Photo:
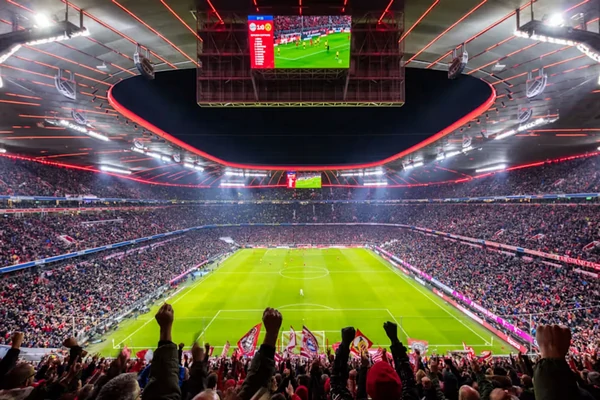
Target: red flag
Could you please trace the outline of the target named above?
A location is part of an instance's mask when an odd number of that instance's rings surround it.
[[[422,357],[427,353],[428,347],[428,341],[409,338],[407,338],[407,342],[410,349],[414,352],[419,351]]]
[[[262,325],[261,322],[253,327],[239,340],[237,344],[239,351],[239,355],[242,356],[250,355],[255,352],[258,340]]]
[[[296,334],[292,326],[290,326],[290,331],[289,335],[290,335],[289,341],[286,348],[288,352],[293,352],[297,344]]]
[[[376,352],[372,357],[373,363],[377,363],[378,362],[383,361],[383,348],[379,347]]]
[[[492,351],[483,351],[481,354],[480,358],[479,356],[479,361],[490,362],[492,359]]]
[[[209,357],[212,357],[213,355],[214,350],[214,346],[210,346],[209,351]]]
[[[223,348],[221,355],[221,357],[226,357],[229,351],[230,347],[230,343],[227,341]]]
[[[468,358],[469,360],[473,360],[475,357],[475,352],[473,348],[466,345],[464,341],[463,344],[463,349],[468,352]]]
[[[275,361],[278,363],[280,363],[284,361],[284,359],[282,355],[276,352],[274,356]]]
[[[332,349],[334,354],[337,353],[337,349],[338,349],[341,343],[342,342],[337,342],[332,344]]]
[[[303,326],[302,339],[301,356],[305,357],[310,358],[317,356],[319,351],[319,347],[317,339],[307,327]]]
[[[137,359],[141,359],[143,360],[145,358],[146,354],[148,351],[148,349],[144,349],[146,350],[141,350],[139,351],[135,354]]]
[[[366,337],[358,328],[354,339],[351,345],[351,350],[354,354],[359,355],[363,352],[367,351],[371,348],[373,344],[371,340]]]

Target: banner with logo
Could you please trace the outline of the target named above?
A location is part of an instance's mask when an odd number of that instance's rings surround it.
[[[366,337],[358,328],[356,331],[355,337],[352,343],[350,348],[351,352],[357,355],[360,355],[365,352],[372,347],[373,344],[371,340]]]
[[[241,356],[248,356],[253,355],[256,349],[257,344],[262,325],[261,322],[253,327],[238,341],[237,345],[239,352],[237,353]]]
[[[427,352],[429,346],[428,341],[409,338],[407,338],[407,342],[409,347],[414,353],[419,352],[421,356],[425,356]]]
[[[305,326],[303,326],[302,339],[301,356],[311,358],[318,356],[319,348],[318,342],[316,338],[312,332]]]

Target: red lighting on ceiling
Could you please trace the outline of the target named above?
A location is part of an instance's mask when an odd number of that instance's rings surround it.
[[[40,104],[38,103],[25,102],[8,100],[0,100],[0,103],[10,104],[19,105],[36,106],[40,106]]]
[[[111,75],[104,72],[88,66],[89,65],[82,64],[61,56],[48,52],[44,51],[40,49],[25,45],[24,47],[28,49],[48,56],[53,57],[66,62],[74,64],[78,66],[92,71],[98,74],[111,76]]]
[[[163,35],[149,25],[132,12],[115,0],[111,0],[115,4],[132,17],[137,21],[143,25],[148,29],[159,37],[193,63],[199,68],[199,64],[193,59],[172,42]]]
[[[488,1],[484,0],[474,7],[462,17],[450,26],[436,37],[407,61],[405,65],[407,65],[432,45],[443,36],[472,14],[481,7]]]
[[[198,40],[203,41],[202,39],[195,30],[194,30],[177,14],[164,0],[160,0],[164,7],[179,21],[183,24],[185,28],[191,32]],[[254,0],[254,3],[256,7],[256,0]],[[258,12],[258,8],[257,6],[257,10]]]
[[[524,47],[523,47],[495,60],[476,68],[468,72],[467,75],[470,75],[480,70],[498,62],[506,59],[512,56],[521,52],[529,49],[540,44],[542,42],[536,42]]]
[[[434,2],[420,17],[401,37],[399,41],[400,42],[402,42],[412,31],[433,9],[440,1],[441,0],[435,0]]]
[[[574,133],[572,134],[555,134],[556,137],[586,137],[590,135],[586,134],[580,134]]]
[[[31,96],[18,94],[12,93],[5,93],[5,95],[10,96],[22,98],[29,99],[38,100],[42,100],[42,98],[35,96]]]
[[[344,0],[343,5],[341,12],[343,13],[345,12],[346,6],[348,2],[348,0]]]
[[[222,25],[223,23],[224,25],[224,21],[219,14],[214,6],[210,0],[206,0],[207,2],[207,3],[213,12],[217,17]]]
[[[496,97],[496,92],[492,85],[488,84],[491,90],[490,97],[481,105],[449,126],[419,143],[397,154],[380,161],[375,162],[351,165],[331,166],[280,166],[252,165],[229,162],[218,158],[196,148],[181,140],[176,138],[128,109],[118,102],[113,96],[112,91],[114,86],[109,89],[108,94],[108,101],[115,110],[126,118],[143,127],[166,140],[190,152],[223,165],[235,168],[267,170],[285,170],[308,171],[340,170],[368,168],[380,166],[406,156],[422,148],[432,144],[442,138],[450,134],[473,119],[477,118],[487,110],[494,104]]]
[[[565,13],[566,13],[573,10],[574,9],[580,6],[589,2],[591,0],[583,0],[583,1],[569,8],[562,12]]]
[[[117,30],[113,28],[109,25],[103,22],[88,12],[74,5],[67,0],[60,0],[64,3],[71,7],[77,11],[82,11],[84,15],[93,20],[100,25],[110,30],[114,33],[124,38],[132,43],[132,44],[136,45],[139,43],[130,37]],[[143,50],[148,50],[150,54],[151,54],[169,66],[174,69],[178,69],[176,66],[154,52],[150,50],[144,46],[140,46]]]
[[[395,0],[390,0],[390,1],[385,9],[381,15],[378,21],[378,24],[380,24],[383,19],[388,12],[394,1]]]
[[[302,0],[299,0],[299,15],[302,15]]]
[[[510,18],[516,14],[516,11],[513,11],[508,14],[499,20],[495,22],[486,28],[474,35],[465,41],[464,42],[465,44],[471,42],[489,31]],[[431,68],[436,64],[451,54],[452,54],[452,50],[450,50],[433,62],[427,66],[427,70]],[[531,5],[532,1],[529,1],[518,9],[522,10]]]

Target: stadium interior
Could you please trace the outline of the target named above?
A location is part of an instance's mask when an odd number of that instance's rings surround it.
[[[154,400],[249,399],[304,400],[467,400],[600,399],[600,114],[593,110],[600,92],[600,0],[148,0],[1,0],[0,22],[0,399]]]

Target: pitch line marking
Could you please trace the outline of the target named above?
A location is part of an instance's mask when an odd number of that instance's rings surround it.
[[[399,328],[400,326],[400,328],[405,335],[407,339],[409,336],[407,332],[403,327],[402,324],[401,325],[392,313],[391,313],[389,309],[386,309],[386,310],[394,321]]]
[[[404,280],[411,286],[416,289],[424,296],[436,305],[441,309],[451,316],[469,330],[483,340],[486,345],[491,345],[486,339],[466,324],[445,308],[443,307],[436,301],[423,291],[416,285],[407,277],[402,273],[393,269],[386,263],[384,264],[393,271]],[[377,258],[372,252],[373,257]]]
[[[189,290],[176,299],[171,303],[172,305],[178,302],[190,292],[194,290],[198,286],[204,282],[211,277],[215,275],[213,270],[213,273],[208,275],[193,286],[189,287]],[[154,318],[150,318],[141,326],[134,331],[128,336],[124,339],[112,347],[116,349],[120,348],[120,345],[129,339],[151,322],[155,320]],[[167,299],[172,297],[170,295]],[[174,295],[179,292],[177,292],[172,295]]]
[[[331,307],[319,304],[307,303],[296,303],[294,304],[283,305],[275,308],[279,310],[289,307],[298,306],[312,306],[323,307],[324,309],[333,310],[335,310]]]
[[[211,320],[206,326],[196,339],[195,341],[197,342],[205,333],[221,312],[221,310],[218,310],[217,312]]]

